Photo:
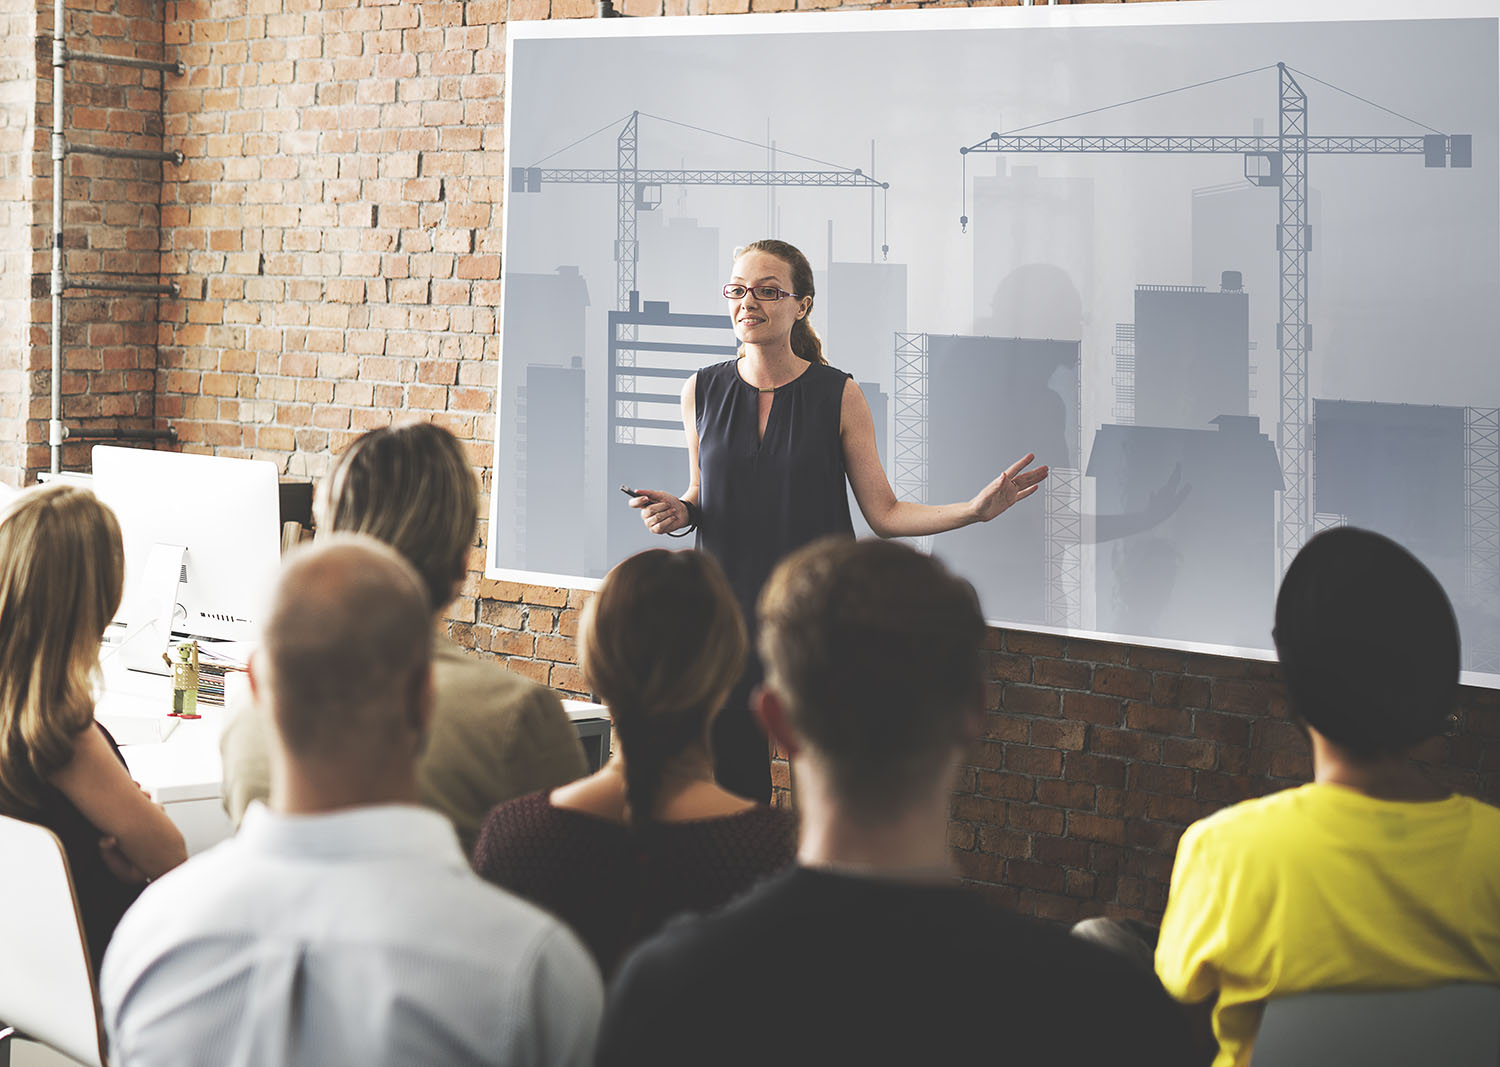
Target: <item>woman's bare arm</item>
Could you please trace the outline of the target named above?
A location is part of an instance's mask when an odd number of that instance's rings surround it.
[[[1026,469],[1035,457],[1030,454],[1015,463],[967,502],[939,505],[927,505],[897,500],[879,458],[872,415],[860,388],[851,378],[846,382],[842,398],[840,431],[848,477],[858,505],[874,533],[882,537],[905,537],[938,534],[979,522],[987,522],[1034,492],[1048,474],[1048,467]]]
[[[100,730],[92,725],[77,736],[71,761],[52,775],[51,781],[79,810],[104,838],[114,838],[116,847],[129,864],[149,878],[157,877],[186,860],[186,847],[181,833],[156,803],[152,802],[132,780]]]

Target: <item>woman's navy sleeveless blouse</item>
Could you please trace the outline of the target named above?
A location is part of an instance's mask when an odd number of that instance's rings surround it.
[[[699,438],[700,507],[703,513],[696,544],[723,565],[753,633],[756,598],[777,563],[795,549],[830,533],[853,536],[840,431],[842,400],[848,373],[814,362],[797,378],[776,390],[763,439],[758,434],[758,390],[739,376],[735,359],[698,371],[696,386],[696,426]]]

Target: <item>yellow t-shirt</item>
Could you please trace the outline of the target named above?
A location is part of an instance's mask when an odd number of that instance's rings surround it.
[[[1155,963],[1167,992],[1183,1003],[1199,1003],[1218,995],[1212,1022],[1220,1048],[1213,1067],[1247,1067],[1265,998],[1314,990],[1415,988],[1450,982],[1500,983],[1500,809],[1460,795],[1425,803],[1384,801],[1336,785],[1310,784],[1227,808],[1189,827],[1179,843]]]

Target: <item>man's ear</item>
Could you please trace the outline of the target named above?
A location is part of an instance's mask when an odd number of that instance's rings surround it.
[[[265,682],[262,676],[261,658],[263,654],[259,649],[252,652],[247,662],[247,673],[252,704],[256,706],[260,705],[265,694]]]
[[[770,738],[790,757],[796,756],[801,748],[800,739],[789,719],[787,708],[781,697],[770,686],[763,684],[755,689],[751,696],[751,706],[755,719]]]

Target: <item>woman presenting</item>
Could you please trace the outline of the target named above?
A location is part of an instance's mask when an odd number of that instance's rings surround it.
[[[879,460],[872,416],[864,395],[850,375],[828,365],[809,319],[815,298],[813,272],[803,253],[785,241],[765,240],[748,245],[736,258],[730,282],[723,287],[741,349],[738,358],[703,369],[688,379],[682,392],[682,411],[690,465],[690,485],[679,497],[660,490],[640,490],[632,502],[653,534],[670,534],[696,527],[698,547],[715,558],[727,573],[750,630],[752,656],[713,728],[716,778],[723,787],[764,804],[770,797],[768,744],[749,712],[749,696],[763,676],[753,641],[756,599],[771,570],[789,552],[824,535],[853,535],[845,488],[846,477],[868,525],[881,537],[932,535],[991,519],[1034,492],[1049,471],[1045,466],[1027,469],[1035,456],[1024,456],[967,502],[933,506],[897,500]]]

